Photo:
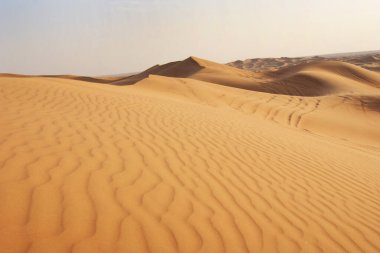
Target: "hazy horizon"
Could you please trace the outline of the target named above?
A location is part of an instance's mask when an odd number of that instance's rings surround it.
[[[373,0],[356,1],[352,0],[347,1],[339,0],[305,1],[297,0],[289,1],[275,0],[271,1],[227,0],[164,1],[150,0],[79,0],[52,1],[46,0],[2,0],[0,4],[0,27],[2,31],[0,42],[0,72],[28,74],[70,74],[99,75],[125,73],[143,70],[153,65],[183,59],[192,55],[223,63],[241,59],[267,57],[290,57],[349,52],[378,50],[380,43],[380,19],[378,13],[380,2]]]

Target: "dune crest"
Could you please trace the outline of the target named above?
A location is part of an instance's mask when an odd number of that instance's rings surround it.
[[[71,76],[42,76],[36,77],[0,75],[0,251],[6,253],[71,253],[202,252],[206,253],[349,252],[380,252],[380,127],[380,74],[346,63],[331,61],[315,62],[259,73],[243,70],[194,57],[181,61],[155,66],[139,74],[127,77],[88,78]]]
[[[263,58],[240,60],[234,62],[228,63],[228,65],[242,69],[249,70],[256,72],[269,71],[267,70],[273,71],[297,65],[323,61],[335,61],[351,63],[366,69],[379,72],[380,70],[380,51],[372,51],[368,52],[363,52],[349,53],[326,55],[306,57],[301,57],[291,58],[287,57],[275,58]]]

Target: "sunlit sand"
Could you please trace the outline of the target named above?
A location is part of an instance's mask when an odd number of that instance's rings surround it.
[[[264,69],[254,72],[193,57],[181,61],[155,66],[137,75],[101,78],[69,76],[31,76],[1,75],[0,81],[0,253],[91,253],[198,252],[211,253],[232,252],[380,252],[380,74],[372,69],[340,61],[315,61]]]

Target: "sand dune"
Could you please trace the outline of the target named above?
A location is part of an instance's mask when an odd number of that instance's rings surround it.
[[[3,75],[0,79],[0,251],[5,253],[24,252],[35,253],[160,252],[202,252],[209,253],[234,252],[380,252],[380,105],[379,74],[348,63],[329,61],[303,64],[275,71],[255,73],[192,57],[186,60],[155,67],[131,77],[110,78],[104,83],[88,79],[57,77],[26,77]]]
[[[228,63],[228,65],[242,69],[250,70],[255,72],[268,71],[273,71],[301,64],[323,61],[337,61],[350,63],[372,71],[380,72],[380,51],[372,51],[368,52],[345,53],[341,54],[326,55],[307,57],[299,57],[291,58],[287,57],[275,58],[257,58],[253,59],[239,60],[234,62]]]
[[[112,84],[110,83],[116,82],[122,79],[124,79],[132,75],[120,75],[97,77],[84,76],[68,75],[26,75],[16,74],[4,73],[0,73],[0,77],[8,77],[29,78],[38,78],[42,77],[51,78],[65,79],[82,81],[86,82],[99,83]]]
[[[149,77],[149,75],[157,75],[171,77],[190,78],[207,81],[218,83],[225,81],[226,83],[226,79],[233,77],[242,79],[247,78],[251,78],[255,76],[255,74],[249,71],[239,69],[225,65],[219,64],[209,61],[195,57],[190,57],[182,61],[179,61],[170,63],[163,65],[157,65],[152,67],[145,71],[133,76],[128,77],[124,79],[113,82],[113,84],[120,85],[124,85],[133,84],[145,78]]]
[[[268,75],[273,77],[261,85],[261,91],[277,93],[290,95],[309,96],[329,95],[343,93],[375,93],[379,91],[380,83],[380,73],[373,72],[348,63],[329,61],[323,61],[314,63],[302,64],[286,68],[273,72],[268,73]]]

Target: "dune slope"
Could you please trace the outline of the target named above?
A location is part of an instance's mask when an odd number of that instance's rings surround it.
[[[326,55],[307,57],[301,57],[291,58],[287,57],[275,58],[259,58],[253,59],[239,60],[234,62],[228,63],[228,65],[242,69],[251,70],[257,72],[272,70],[276,70],[293,66],[301,64],[317,62],[322,61],[337,61],[351,63],[366,69],[379,72],[380,70],[380,51],[360,52]]]
[[[245,70],[235,68],[194,57],[190,57],[185,60],[166,64],[161,66],[157,65],[139,74],[115,81],[111,84],[120,85],[127,85],[134,84],[147,78],[151,75],[156,75],[169,77],[188,78],[217,84],[237,88],[268,93],[281,94],[299,96],[318,96],[341,93],[364,92],[378,92],[378,87],[380,87],[380,73],[373,72],[351,64],[342,62],[330,61],[315,62],[296,65],[271,72],[255,73]]]
[[[380,97],[377,75],[349,65],[342,66],[359,72],[342,72],[340,63],[332,62],[328,66],[312,65],[271,75],[258,75],[191,57],[186,63],[179,62],[158,70],[158,65],[130,83],[128,80],[112,85],[68,79],[41,77],[26,78],[3,76],[0,80],[0,251],[5,253],[24,252],[32,253],[71,252],[75,253],[196,252],[214,253],[227,252],[380,252],[380,128]],[[273,88],[281,81],[284,87],[294,85],[298,93]],[[315,77],[298,82],[291,79],[298,75]],[[326,89],[312,87],[316,82],[325,85]],[[319,94],[310,94],[305,85],[313,91],[323,89]]]

